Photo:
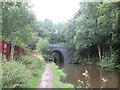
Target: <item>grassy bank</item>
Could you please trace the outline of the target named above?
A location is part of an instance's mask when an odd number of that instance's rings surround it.
[[[58,68],[59,67],[54,64],[56,63],[51,63],[51,69],[54,74],[53,88],[73,88],[75,87],[71,84],[61,82],[60,79],[62,77],[66,77],[66,75],[63,71]]]
[[[3,67],[2,72],[3,70],[2,82],[3,88],[37,88],[38,84],[43,72],[44,72],[45,64],[44,58],[40,55],[23,55],[25,56],[20,56],[19,59],[12,61],[11,59],[8,63],[4,58],[3,61],[3,65],[2,69]]]
[[[44,65],[42,68],[41,67],[39,71],[38,69],[37,73],[39,75],[32,77],[32,78],[30,83],[28,87],[31,88],[37,88],[41,78],[43,73],[45,69]]]

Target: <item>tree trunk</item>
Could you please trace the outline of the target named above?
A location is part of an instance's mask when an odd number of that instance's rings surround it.
[[[15,38],[13,30],[11,32],[11,51],[10,58],[13,62],[14,58],[14,48],[16,39]]]
[[[97,47],[98,47],[98,53],[100,61],[101,63],[102,59],[102,58],[100,45],[99,43]]]
[[[112,59],[112,45],[110,43],[110,56]]]
[[[89,53],[87,53],[88,59],[89,60],[91,60],[90,57]]]
[[[11,59],[13,62],[14,58],[14,45],[11,45]]]
[[[105,49],[103,47],[102,53],[103,51],[102,56],[102,60],[105,56]]]

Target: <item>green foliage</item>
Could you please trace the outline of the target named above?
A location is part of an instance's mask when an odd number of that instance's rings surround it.
[[[70,61],[73,63],[85,63],[92,64],[92,60],[92,59],[96,60],[99,58],[101,62],[102,57],[105,57],[103,61],[108,60],[106,56],[105,55],[106,52],[109,52],[109,56],[110,55],[115,52],[120,48],[120,43],[118,39],[120,38],[118,26],[118,3],[114,3],[98,2],[90,2],[88,3],[80,3],[80,7],[78,11],[75,15],[73,19],[69,20],[65,26],[65,35],[66,45],[71,52],[70,53],[71,58],[75,58],[74,59]],[[119,60],[118,56],[117,58],[113,59],[112,57],[112,62],[109,58],[110,61],[106,61],[107,64],[107,62],[111,63],[115,60]],[[115,53],[119,55],[119,52]],[[89,63],[90,58],[91,60]],[[94,63],[98,64],[97,62]],[[86,60],[87,59],[89,60]]]
[[[118,66],[117,64],[115,68],[118,68],[120,71],[120,63]]]
[[[36,62],[33,67],[35,67],[34,69],[36,68],[36,70],[32,70],[32,72],[34,76],[31,78],[31,80],[28,86],[29,88],[37,88],[40,80],[45,69],[45,61],[42,56],[37,56],[38,57],[34,56],[34,58],[33,61],[36,60]],[[26,64],[24,63],[24,64]],[[28,61],[29,62],[29,61]],[[27,65],[26,65],[27,66]],[[35,66],[36,66],[36,67]],[[30,69],[30,68],[29,69]]]
[[[35,56],[31,55],[27,55],[25,56],[21,56],[21,58],[16,61],[11,61],[11,60],[8,62],[5,61],[7,60],[3,60],[3,67],[2,72],[3,70],[2,80],[3,88],[26,88],[30,87],[32,88],[36,88],[38,84],[44,70],[45,62],[42,56],[38,55]]]
[[[38,29],[34,30],[38,33],[38,36],[43,38],[48,39],[49,42],[52,43],[64,43],[65,42],[64,35],[64,30],[65,32],[64,28],[64,24],[60,23],[56,24],[53,24],[51,20],[45,19],[44,22],[38,22]]]
[[[28,83],[29,83],[31,76],[32,78],[31,71],[26,69],[24,65],[18,62],[12,61],[8,62],[3,62],[3,72],[2,81],[3,85],[2,83],[4,89],[5,88],[22,88],[27,87]]]
[[[42,77],[42,75],[45,70],[44,64],[37,72],[36,70],[37,76],[32,77],[30,82],[28,86],[30,88],[38,88],[38,83],[39,85],[40,80]]]
[[[116,54],[112,54],[112,57],[106,56],[101,60],[103,61],[99,63],[100,66],[104,68],[113,69],[117,67],[115,66],[119,63],[117,62],[118,56]]]
[[[56,58],[58,61],[60,57],[59,56],[57,53],[52,53],[51,57],[49,58],[52,60],[54,60]]]
[[[43,67],[45,63],[44,60],[44,58],[43,57],[39,55],[40,56],[32,55],[28,55],[24,56],[21,56],[20,60],[18,61],[25,65],[26,68],[30,70],[31,70],[33,75],[37,76],[38,73],[37,73],[39,69]]]
[[[48,40],[40,38],[40,39],[37,44],[36,47],[37,50],[45,57],[46,57],[45,54],[48,53],[49,49],[49,44]]]
[[[10,42],[14,45],[16,44],[21,46],[24,47],[25,47],[25,46],[27,43],[28,42],[31,40],[34,35],[33,30],[34,32],[34,26],[35,28],[34,24],[35,18],[34,16],[29,9],[30,9],[27,2],[3,2],[2,7],[2,17],[3,15],[2,19],[3,21],[2,26],[3,40]]]
[[[34,31],[36,28],[36,24],[35,26],[36,19],[32,12],[30,7],[28,3],[23,1],[24,2],[3,2],[2,5],[2,40],[6,41],[12,44],[11,51],[11,60],[13,60],[14,54],[13,55],[14,51],[14,46],[17,45],[18,45],[23,48],[26,48],[29,42],[34,39],[35,35]]]
[[[51,63],[51,67],[52,71],[54,74],[53,88],[74,88],[74,86],[70,84],[66,84],[61,82],[60,79],[61,77],[65,77],[66,75],[63,71],[58,68],[59,67],[54,64],[56,63]]]
[[[74,59],[76,60],[71,60],[70,64],[71,63],[76,64],[85,64],[86,65],[87,64],[92,65],[96,65],[100,62],[98,60],[94,60],[82,59],[78,60]]]

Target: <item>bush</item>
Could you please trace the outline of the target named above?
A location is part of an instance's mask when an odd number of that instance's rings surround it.
[[[49,51],[49,46],[50,44],[48,40],[47,39],[43,39],[41,37],[36,45],[36,48],[38,51],[39,52],[43,55],[44,58],[47,58],[46,53],[50,52]]]
[[[69,63],[80,64],[88,64],[88,62],[91,62],[89,60],[85,59],[76,59],[74,60],[73,60]]]
[[[26,88],[31,87],[37,88],[34,86],[38,86],[37,85],[39,81],[40,77],[42,74],[44,70],[44,67],[45,63],[44,58],[40,55],[26,55],[22,56],[19,56],[21,57],[16,60],[18,61],[11,61],[10,59],[8,63],[7,61],[3,56],[2,60],[2,64],[4,64],[0,66],[2,66],[2,70],[0,72],[1,73],[4,75],[0,75],[0,79],[2,78],[2,85],[1,85],[1,83],[0,84],[0,88],[2,88],[1,86],[4,85],[3,86],[3,88]],[[33,80],[38,80],[36,81]]]
[[[99,65],[103,68],[114,69],[116,67],[117,63],[117,57],[119,57],[115,54],[112,54],[112,58],[108,57],[110,56],[106,56],[102,59],[102,63],[101,61]]]
[[[21,59],[18,61],[25,65],[26,68],[30,70],[31,70],[33,75],[37,75],[37,73],[36,72],[45,64],[44,59],[43,57],[39,55],[40,56],[35,55],[37,56],[33,55],[27,55],[25,56],[21,56]]]
[[[22,88],[27,87],[28,82],[29,83],[31,76],[32,78],[31,71],[26,69],[24,65],[18,62],[12,61],[8,62],[3,62],[3,71],[2,82],[3,88],[17,88],[24,87]]]

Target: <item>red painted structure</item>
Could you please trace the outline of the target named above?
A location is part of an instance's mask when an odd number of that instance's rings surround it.
[[[24,49],[18,46],[15,46],[14,49],[14,55],[15,57],[19,55],[20,54],[24,54],[25,53]]]
[[[37,54],[37,52],[33,50],[27,50],[27,54],[28,53],[35,55]]]
[[[7,60],[10,56],[11,51],[11,47],[12,45],[11,44],[6,42],[2,40],[0,40],[0,53],[4,56],[6,56]],[[24,54],[25,52],[26,51],[22,48],[18,46],[15,46],[14,49],[14,57],[16,57],[21,54]],[[27,50],[28,53],[35,55],[37,54],[37,52],[32,50]]]
[[[11,44],[8,43],[4,41],[0,40],[0,53],[3,53],[1,54],[6,56],[6,58],[9,58],[11,51]]]

